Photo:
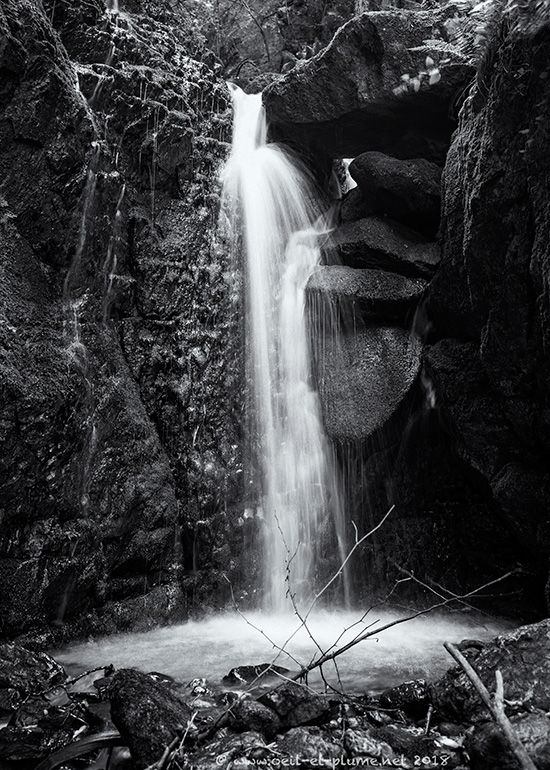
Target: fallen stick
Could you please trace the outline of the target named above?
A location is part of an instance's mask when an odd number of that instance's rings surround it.
[[[523,770],[537,770],[536,766],[516,734],[511,723],[504,711],[503,681],[501,672],[497,670],[495,675],[496,679],[496,692],[493,699],[477,673],[461,652],[451,643],[445,642],[444,647],[463,670],[492,716],[495,722],[500,729]]]

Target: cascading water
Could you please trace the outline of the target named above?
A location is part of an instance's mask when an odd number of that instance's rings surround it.
[[[247,376],[251,391],[249,400],[251,455],[255,459],[261,487],[261,507],[264,519],[264,605],[271,610],[288,609],[289,593],[298,604],[309,600],[316,591],[315,579],[320,565],[320,530],[332,529],[340,558],[343,547],[343,520],[336,471],[322,422],[318,396],[312,385],[305,307],[305,286],[312,271],[320,262],[318,236],[324,225],[311,179],[281,146],[266,143],[266,123],[260,95],[249,95],[232,85],[234,116],[233,144],[224,177],[225,206],[234,234],[240,229],[245,257],[246,337]]]

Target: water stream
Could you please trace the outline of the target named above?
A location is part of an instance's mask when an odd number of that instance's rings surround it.
[[[244,252],[247,379],[251,390],[248,404],[250,452],[260,487],[261,513],[264,519],[264,607],[279,611],[290,608],[292,602],[304,607],[320,585],[320,530],[332,530],[335,547],[343,555],[343,516],[336,470],[322,422],[318,395],[312,382],[305,311],[305,286],[313,269],[321,262],[317,235],[326,228],[312,179],[284,147],[266,141],[266,123],[260,95],[249,95],[233,86],[234,126],[232,149],[224,174],[225,202],[234,230],[237,254]]]

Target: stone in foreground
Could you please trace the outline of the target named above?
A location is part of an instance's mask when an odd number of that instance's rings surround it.
[[[285,727],[295,727],[320,723],[330,718],[331,706],[326,698],[309,690],[305,686],[294,683],[287,683],[265,694],[259,698],[259,702],[271,709],[278,715]]]
[[[0,645],[0,715],[9,714],[19,706],[23,699],[34,693],[41,692],[60,684],[65,680],[65,672],[61,665],[45,653],[34,653],[18,645],[6,643]]]
[[[465,654],[489,691],[494,691],[496,670],[500,670],[503,676],[505,700],[521,702],[544,711],[550,711],[550,618],[535,624],[524,626],[499,636],[480,650],[469,648]],[[432,695],[434,706],[445,717],[459,720],[488,718],[487,712],[466,675],[461,668],[456,667],[449,670],[445,676],[434,685]]]
[[[192,715],[190,707],[174,692],[165,685],[155,681],[148,675],[132,669],[121,669],[114,676],[110,690],[111,712],[112,720],[130,749],[136,768],[144,768],[160,759],[167,745],[175,738],[178,733],[184,731]]]
[[[471,770],[514,770],[518,767],[516,758],[512,755],[499,727],[491,721],[477,726],[472,734],[468,736],[466,747],[471,759]],[[550,719],[546,714],[539,712],[517,715],[511,717],[512,728],[539,770],[548,770],[550,766]]]
[[[232,668],[227,675],[223,677],[222,681],[223,685],[238,686],[245,684],[249,684],[256,680],[262,679],[263,680],[277,678],[278,674],[287,675],[290,673],[289,669],[271,664],[267,663],[253,665],[243,665]]]
[[[257,731],[270,739],[278,732],[281,726],[280,720],[276,712],[272,709],[253,699],[249,697],[236,697],[231,704],[229,715],[229,723],[233,730],[237,732],[245,732],[251,730]]]

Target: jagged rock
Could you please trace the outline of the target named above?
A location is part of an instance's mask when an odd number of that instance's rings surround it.
[[[276,712],[285,727],[297,727],[303,725],[314,724],[324,721],[330,716],[331,710],[330,702],[325,697],[312,692],[305,687],[294,683],[286,683],[259,697],[259,702]]]
[[[229,725],[237,732],[245,732],[250,730],[261,733],[270,739],[278,732],[281,726],[281,722],[277,714],[272,709],[249,697],[236,697],[231,704],[229,718]]]
[[[109,692],[112,719],[130,750],[137,768],[143,768],[160,759],[165,748],[180,731],[184,731],[192,715],[192,710],[178,694],[165,685],[154,681],[149,675],[130,669],[121,669],[114,675]]]
[[[425,242],[419,234],[391,221],[372,216],[357,221],[344,224],[334,230],[325,249],[325,258],[329,263],[340,261],[352,267],[363,268],[377,268],[414,277],[431,277],[440,260],[440,250],[437,243]]]
[[[283,755],[295,759],[299,757],[301,761],[316,760],[321,757],[329,763],[331,759],[335,759],[341,757],[343,753],[343,746],[336,740],[334,735],[317,727],[297,727],[289,730],[275,742],[275,749]]]
[[[380,270],[356,269],[345,266],[320,266],[311,276],[306,287],[306,292],[309,301],[320,308],[321,319],[332,312],[341,316],[345,325],[346,320],[352,322],[358,318],[369,319],[377,318],[391,321],[404,319],[409,309],[417,303],[427,284],[421,279],[413,279]]]
[[[434,236],[439,227],[441,215],[441,167],[424,159],[401,160],[376,152],[367,152],[356,157],[349,166],[349,171],[361,191],[364,202],[375,213],[387,216],[429,236]]]
[[[66,677],[63,667],[47,654],[40,652],[36,653],[14,644],[0,644],[0,715],[12,713],[26,696],[44,691],[62,683]]]
[[[519,767],[516,757],[511,753],[508,743],[503,737],[501,729],[492,722],[487,722],[476,727],[474,731],[467,739],[466,748],[470,757],[472,770],[515,770]],[[511,716],[512,727],[516,735],[523,744],[538,770],[550,770],[550,720],[546,714],[540,712]]]
[[[464,653],[488,689],[494,691],[495,672],[500,669],[504,682],[504,698],[508,701],[518,701],[526,706],[548,711],[550,707],[550,668],[548,664],[550,657],[550,619],[522,627],[502,635],[480,649],[470,646]],[[453,667],[432,688],[432,698],[434,706],[440,714],[451,719],[466,720],[488,718],[487,712],[466,675],[460,667]]]
[[[340,29],[326,49],[307,62],[300,63],[289,73],[266,89],[264,97],[268,118],[274,132],[285,131],[299,141],[320,146],[330,157],[352,157],[367,149],[385,151],[400,157],[424,157],[443,159],[452,130],[449,109],[455,95],[473,76],[472,69],[452,61],[440,67],[441,80],[430,87],[425,76],[419,91],[396,92],[403,84],[402,75],[409,74],[412,78],[425,69],[425,53],[411,50],[433,35],[433,14],[419,11],[394,11],[390,12],[363,13],[351,20]]]
[[[266,663],[255,665],[244,665],[233,668],[222,680],[223,684],[228,685],[236,685],[241,686],[249,683],[256,679],[264,681],[270,678],[276,678],[278,674],[287,675],[291,672],[288,669]]]
[[[422,718],[427,712],[430,702],[430,695],[427,684],[425,680],[420,679],[403,683],[384,691],[380,696],[380,704],[385,708],[398,709],[403,711],[413,718]]]
[[[367,204],[359,188],[355,187],[345,194],[341,200],[339,206],[339,218],[341,223],[345,223],[360,220],[375,213]]]
[[[347,335],[329,335],[322,340],[315,350],[317,378],[325,425],[328,435],[340,441],[363,441],[372,436],[399,415],[400,408],[404,407],[420,368],[420,351],[418,342],[403,329],[391,327],[369,327]]]

